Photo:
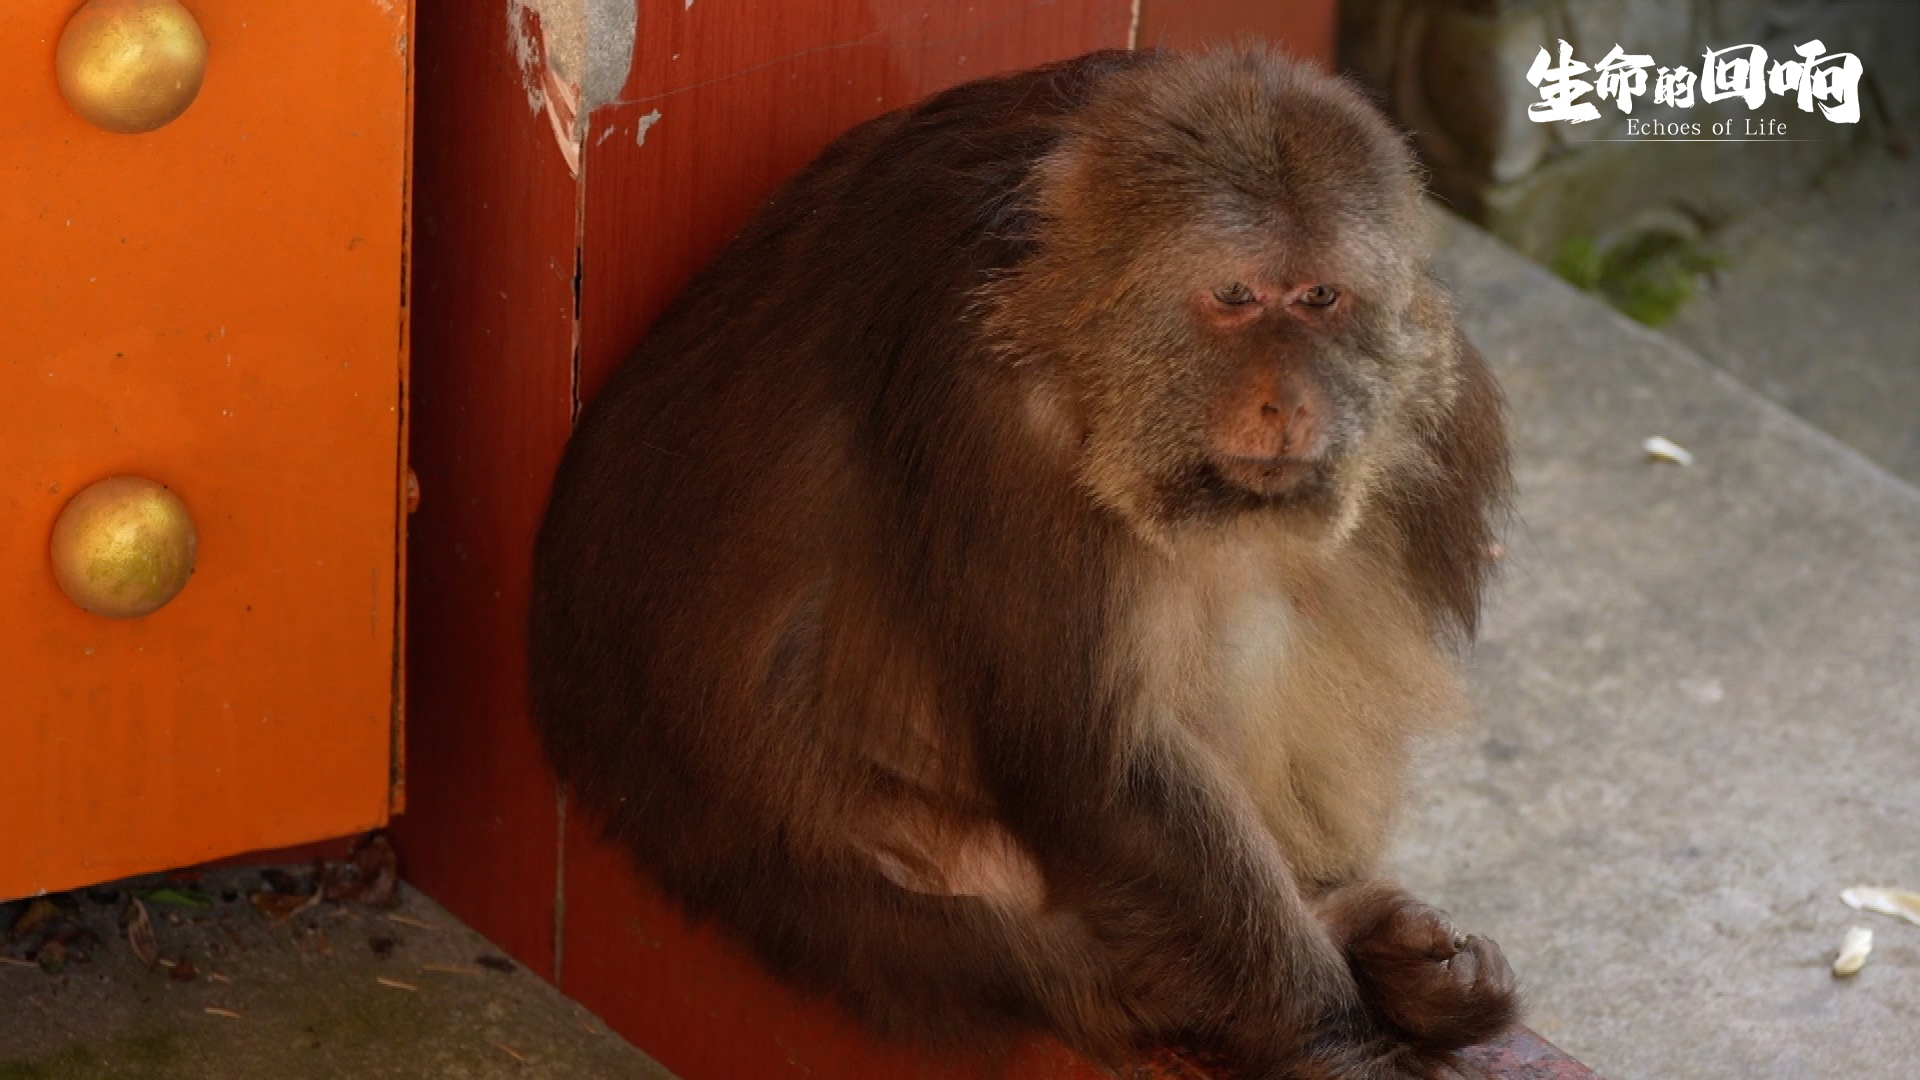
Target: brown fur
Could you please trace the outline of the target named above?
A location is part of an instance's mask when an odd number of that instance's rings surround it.
[[[531,640],[536,714],[553,760],[573,792],[691,914],[718,922],[798,987],[830,993],[881,1033],[968,1046],[1040,1028],[1109,1061],[1173,1041],[1223,1054],[1247,1077],[1393,1078],[1453,1076],[1452,1049],[1499,1031],[1514,1015],[1511,975],[1490,942],[1455,940],[1443,917],[1375,879],[1409,737],[1462,710],[1444,645],[1472,634],[1506,462],[1498,392],[1425,271],[1419,185],[1402,141],[1344,85],[1244,48],[1199,58],[1110,52],[959,87],[851,131],[789,184],[675,303],[584,417],[560,469],[538,548]],[[1326,307],[1290,300],[1314,282],[1340,286]],[[1276,460],[1225,458],[1223,448],[1271,445]]]

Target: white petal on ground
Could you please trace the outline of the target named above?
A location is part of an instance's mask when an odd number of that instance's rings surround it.
[[[1653,460],[1685,466],[1693,464],[1694,458],[1689,451],[1663,436],[1651,436],[1642,443],[1643,449]]]
[[[1873,937],[1871,929],[1862,927],[1853,927],[1847,931],[1838,954],[1832,966],[1833,975],[1840,977],[1847,977],[1857,974],[1864,965],[1872,949]]]
[[[1842,891],[1841,898],[1849,907],[1903,919],[1916,925],[1920,925],[1920,892],[1898,888],[1871,886],[1853,886]]]

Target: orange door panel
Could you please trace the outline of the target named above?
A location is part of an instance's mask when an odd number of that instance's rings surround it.
[[[385,821],[395,783],[405,343],[404,268],[410,62],[407,0],[302,4],[184,0],[207,41],[204,84],[184,114],[147,134],[109,134],[74,112],[56,82],[55,49],[78,0],[6,0],[0,13],[0,339],[0,822],[0,899],[339,834]],[[197,526],[197,571],[172,602],[141,618],[111,619],[83,611],[56,583],[48,553],[53,524],[68,500],[91,483],[116,474],[149,477],[180,496]]]

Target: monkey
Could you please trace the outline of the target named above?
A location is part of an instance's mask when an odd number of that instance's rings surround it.
[[[1501,951],[1379,875],[1412,743],[1466,709],[1455,657],[1473,636],[1510,482],[1502,395],[1430,268],[1421,176],[1404,140],[1356,88],[1255,44],[1190,54],[1106,51],[959,85],[853,128],[779,189],[675,299],[583,412],[561,459],[536,541],[528,649],[533,720],[565,790],[689,917],[717,926],[794,989],[831,999],[878,1036],[938,1048],[998,1047],[1040,1033],[1114,1066],[1154,1047],[1190,1047],[1252,1080],[1405,1080],[1472,1075],[1458,1051],[1497,1035],[1518,1017],[1516,980]]]

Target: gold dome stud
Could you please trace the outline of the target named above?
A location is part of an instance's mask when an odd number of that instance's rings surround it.
[[[90,0],[70,17],[57,46],[56,71],[59,88],[70,105],[84,118],[110,133],[135,134],[152,131],[172,121],[191,105],[201,86],[207,62],[208,45],[194,16],[176,0]]]
[[[195,568],[197,531],[185,503],[165,486],[142,477],[120,476],[100,480],[77,493],[62,510],[52,530],[51,559],[56,581],[69,598],[89,613],[112,618],[132,618],[147,615],[168,603],[184,588]]]

